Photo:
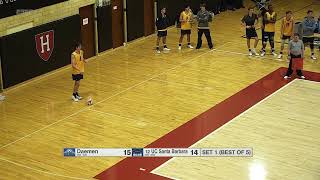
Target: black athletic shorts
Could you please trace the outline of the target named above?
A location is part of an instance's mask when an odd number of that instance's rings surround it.
[[[303,43],[312,43],[313,44],[314,43],[314,39],[316,38],[312,37],[303,37]]]
[[[181,35],[191,34],[191,30],[181,30]]]
[[[255,29],[253,28],[249,28],[251,29],[246,29],[246,38],[249,39],[257,37],[257,34]]]
[[[275,32],[264,32],[264,38],[263,38],[265,42],[269,39],[270,40],[274,40]]]
[[[166,37],[167,35],[167,31],[158,31],[158,32],[157,36],[160,37]]]
[[[72,79],[75,81],[81,81],[79,80],[83,79],[83,74],[72,74]]]

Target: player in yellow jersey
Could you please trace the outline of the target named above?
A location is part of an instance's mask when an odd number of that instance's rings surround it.
[[[289,43],[290,39],[291,41],[294,31],[294,19],[292,15],[292,11],[287,11],[286,13],[286,17],[283,18],[281,22],[281,49],[280,53],[278,57],[278,59],[281,59],[283,56],[284,45],[287,39]]]
[[[263,43],[263,47],[262,51],[261,56],[265,56],[266,52],[266,47],[268,39],[271,47],[271,50],[273,55],[276,56],[275,50],[274,47],[274,41],[275,29],[275,25],[277,17],[277,15],[275,11],[274,13],[273,6],[271,5],[268,6],[268,10],[265,14],[263,18],[264,18],[265,25],[264,26],[264,34]]]
[[[72,99],[76,102],[82,99],[78,92],[80,84],[80,80],[83,79],[84,67],[85,66],[84,64],[88,61],[84,59],[84,53],[81,49],[81,44],[79,43],[78,42],[75,46],[75,50],[71,55],[72,74],[72,78],[75,82],[74,86],[73,91]]]
[[[191,10],[189,5],[187,5],[186,4],[185,9],[180,15],[181,29],[181,35],[179,41],[179,45],[178,49],[181,50],[182,42],[185,35],[187,35],[187,40],[188,44],[187,47],[191,49],[193,49],[193,46],[191,46],[190,40],[192,24],[193,20],[193,14],[192,10]]]

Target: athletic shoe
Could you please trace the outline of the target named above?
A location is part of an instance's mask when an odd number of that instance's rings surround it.
[[[253,54],[250,50],[248,55],[250,56],[254,55]]]
[[[278,55],[274,52],[272,52],[272,55],[275,57]]]
[[[73,95],[72,94],[72,99],[74,102],[78,102],[80,100],[78,99]]]
[[[262,57],[265,56],[266,52],[264,51],[262,51],[260,56]]]
[[[311,55],[311,59],[314,60],[318,59],[316,58],[315,55]]]
[[[292,77],[289,76],[284,76],[284,79],[288,79]]]
[[[166,47],[167,48],[165,48],[162,50],[168,51],[172,50],[170,49]]]
[[[5,96],[1,95],[0,96],[0,101],[1,101],[5,100]]]
[[[180,46],[179,45],[178,50],[181,50],[183,48]]]
[[[300,79],[305,79],[305,76],[300,76]]]
[[[282,59],[282,56],[284,55],[280,54],[278,55],[278,59]]]
[[[76,97],[79,101],[80,100],[83,98],[78,94],[77,93]]]
[[[194,47],[190,45],[186,46],[191,49],[195,48]]]
[[[156,50],[156,53],[159,54],[162,52],[160,50]]]

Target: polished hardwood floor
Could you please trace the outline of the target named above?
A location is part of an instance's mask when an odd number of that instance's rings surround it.
[[[191,50],[184,47],[181,52],[177,50],[178,34],[176,29],[170,29],[168,39],[168,45],[172,50],[168,53],[156,54],[154,50],[155,36],[150,36],[131,43],[124,47],[109,51],[91,59],[86,68],[85,78],[81,83],[80,91],[83,97],[93,96],[94,106],[86,106],[85,100],[75,103],[70,100],[72,90],[71,71],[69,67],[17,86],[5,91],[6,101],[0,103],[0,179],[90,179],[102,171],[120,161],[123,158],[83,158],[71,159],[62,157],[62,148],[67,147],[143,147],[152,142],[249,85],[278,68],[287,66],[286,60],[279,61],[269,55],[262,57],[247,57],[246,40],[241,37],[244,30],[240,26],[240,19],[246,12],[245,8],[234,12],[229,11],[216,16],[211,26],[215,46],[215,50],[208,50],[206,43],[201,50]],[[302,1],[274,0],[275,8],[282,16],[287,9],[295,11],[295,15],[299,19],[303,18],[309,8],[319,11],[319,5],[305,7],[313,2],[309,0]],[[305,64],[305,70],[320,72],[319,60],[311,61],[308,57]],[[196,42],[196,31],[194,28],[192,36],[192,42]],[[278,50],[280,44],[275,44]],[[307,107],[301,107],[304,112]],[[268,158],[278,158],[273,155]],[[320,58],[318,49],[316,54]],[[280,40],[278,33],[276,39]],[[251,2],[246,1],[246,6]]]
[[[210,147],[249,147],[253,148],[253,157],[245,157],[227,158],[223,157],[215,158],[173,158],[154,171],[153,173],[174,179],[217,179],[221,180],[238,179],[252,180],[283,179],[288,180],[293,179],[316,180],[320,178],[320,157],[317,150],[320,148],[320,132],[319,123],[320,115],[313,109],[319,105],[320,83],[311,81],[296,79],[273,94],[263,101],[257,104],[244,113],[240,115],[218,130],[203,139],[192,146],[197,148]]]

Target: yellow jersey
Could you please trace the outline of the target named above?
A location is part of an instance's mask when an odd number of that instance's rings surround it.
[[[267,32],[275,32],[275,23],[272,23],[268,22],[270,23],[265,23],[265,27],[264,31]],[[271,15],[269,12],[266,12],[267,20],[269,21],[275,18],[276,17],[276,13],[274,11]]]
[[[191,29],[192,13],[190,12],[183,11],[180,15],[180,19],[181,19],[185,22],[181,22],[181,29],[184,30],[189,30]]]
[[[73,70],[72,74],[77,74],[84,73],[84,65],[85,61],[84,63],[83,51],[81,49],[80,54],[75,51],[72,54],[74,58],[75,64],[75,65],[77,69],[73,68]]]
[[[294,23],[293,24],[294,20],[292,16],[291,19],[287,20],[287,19],[285,16],[283,19],[282,28],[282,32],[284,36],[291,36],[293,35]]]

